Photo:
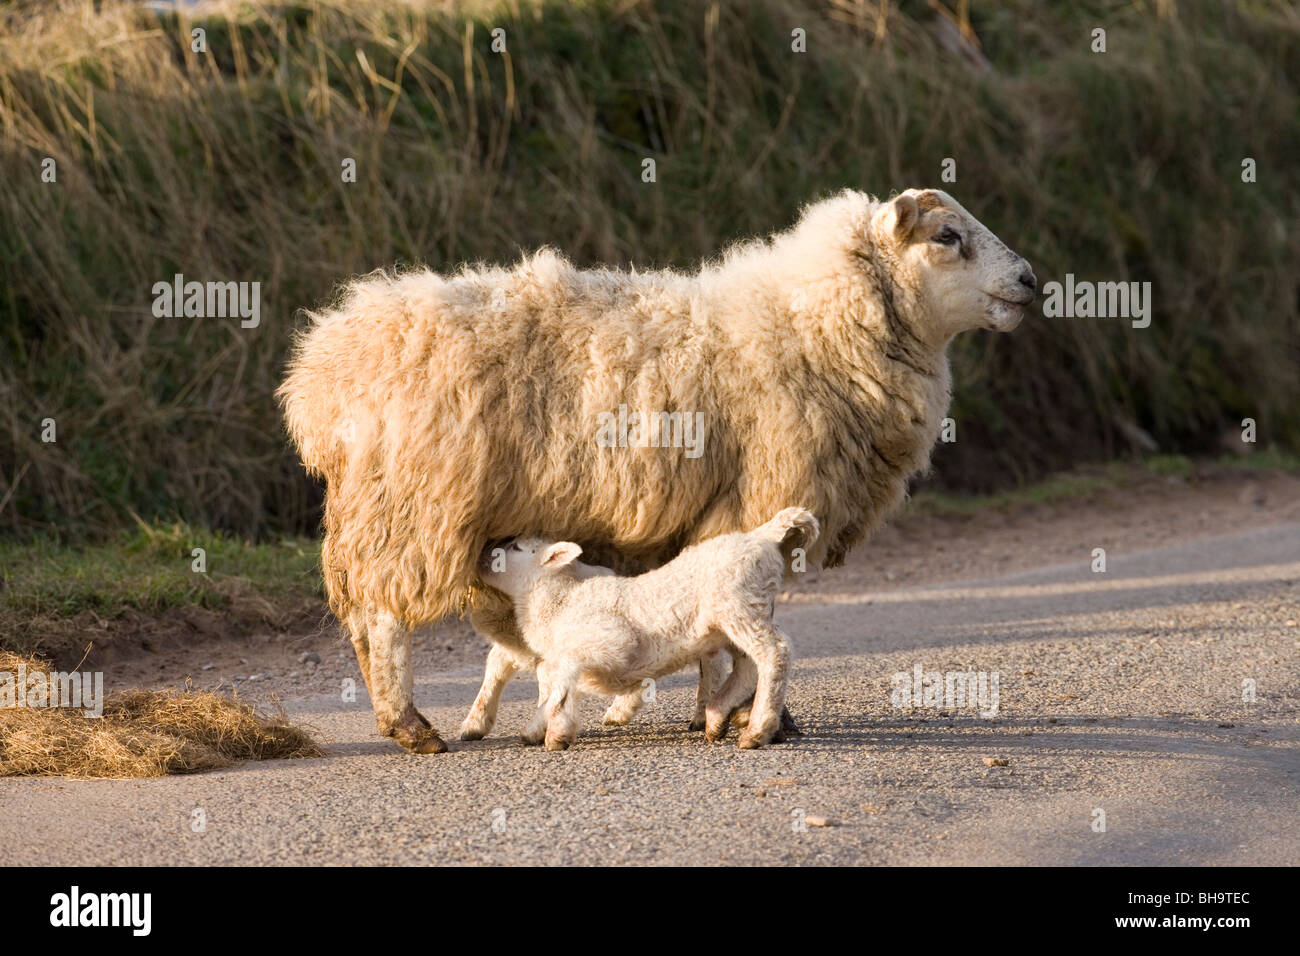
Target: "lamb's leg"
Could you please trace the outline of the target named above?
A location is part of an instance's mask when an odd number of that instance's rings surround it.
[[[706,717],[705,738],[712,742],[721,741],[726,735],[730,716],[734,709],[752,694],[757,682],[757,675],[754,661],[738,649],[732,653],[734,663],[730,675],[706,705]]]
[[[616,697],[607,709],[602,719],[605,725],[618,726],[627,724],[640,709],[644,702],[641,690],[629,692]]]
[[[765,620],[738,621],[728,631],[732,641],[753,660],[758,673],[758,681],[748,725],[738,741],[741,749],[757,748],[770,742],[779,734],[789,665],[790,647],[788,639],[770,622]]]
[[[480,740],[492,730],[495,723],[502,692],[521,665],[514,656],[500,645],[493,644],[488,654],[482,685],[470,710],[460,729],[459,735],[462,740]]]
[[[544,747],[548,751],[565,750],[574,742],[578,730],[577,707],[578,690],[576,685],[580,669],[570,664],[562,664],[554,670],[546,706],[547,722]]]
[[[388,611],[369,611],[366,616],[366,635],[368,640],[369,672],[368,686],[380,733],[393,738],[401,745],[416,753],[437,753],[447,751],[447,746],[432,726],[416,709],[413,702],[413,678],[410,634],[398,619]]]
[[[539,661],[536,667],[536,674],[538,685],[538,704],[534,715],[521,732],[521,738],[524,744],[532,746],[542,743],[547,731],[548,718],[545,706],[549,698],[550,690],[550,670],[545,661]]]
[[[699,679],[695,712],[689,727],[692,732],[706,729],[706,710],[709,702],[722,686],[727,677],[725,651],[718,650],[701,658],[699,662]]]

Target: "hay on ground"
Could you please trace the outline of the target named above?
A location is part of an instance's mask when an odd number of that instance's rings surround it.
[[[63,708],[0,708],[0,776],[60,775],[78,777],[132,778],[194,772],[231,766],[236,760],[317,757],[324,753],[306,729],[292,725],[283,713],[267,715],[245,704],[212,692],[131,690],[105,696],[102,718],[86,718],[80,710]],[[0,651],[0,672],[16,673],[22,663],[28,674],[47,671],[47,664],[41,660]]]

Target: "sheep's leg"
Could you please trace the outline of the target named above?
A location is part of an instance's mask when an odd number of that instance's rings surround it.
[[[759,747],[772,741],[779,732],[789,666],[790,647],[788,639],[769,621],[752,620],[740,622],[729,630],[729,635],[738,648],[753,659],[757,671],[758,681],[748,725],[739,740],[739,748],[746,749]]]
[[[492,730],[495,723],[502,692],[520,666],[515,657],[502,646],[493,644],[488,654],[482,685],[470,710],[460,729],[459,735],[462,740],[480,740]]]
[[[706,713],[708,703],[723,684],[727,677],[725,652],[718,650],[701,658],[699,662],[699,680],[695,713],[688,727],[692,731],[700,731],[705,729],[707,724]]]
[[[627,724],[640,709],[644,702],[641,690],[629,692],[616,697],[607,709],[602,719],[605,725],[619,726]]]
[[[447,746],[432,726],[416,709],[413,702],[413,677],[410,633],[394,615],[387,611],[367,613],[366,628],[369,654],[368,685],[380,733],[393,738],[404,747],[416,753],[437,753],[447,751]]]
[[[578,727],[577,710],[577,680],[580,670],[572,665],[562,665],[556,669],[551,681],[550,691],[545,708],[547,723],[544,746],[547,751],[565,750],[575,741]]]
[[[368,632],[365,613],[359,608],[354,608],[347,613],[346,624],[354,649],[362,676],[369,693],[370,689],[370,656]]]
[[[706,705],[706,717],[705,738],[713,743],[726,737],[729,718],[733,710],[750,696],[757,683],[757,675],[754,660],[738,650],[732,653],[734,663],[730,675]]]

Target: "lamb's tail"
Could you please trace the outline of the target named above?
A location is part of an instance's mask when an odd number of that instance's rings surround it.
[[[798,533],[802,538],[794,543],[807,549],[816,541],[820,532],[820,526],[815,516],[807,508],[791,507],[783,510],[765,524],[751,532],[781,547],[791,542],[793,534]]]

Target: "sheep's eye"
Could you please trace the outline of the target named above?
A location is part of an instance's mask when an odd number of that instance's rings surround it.
[[[945,227],[932,237],[932,241],[945,245],[951,245],[960,242],[960,235],[950,227]]]

